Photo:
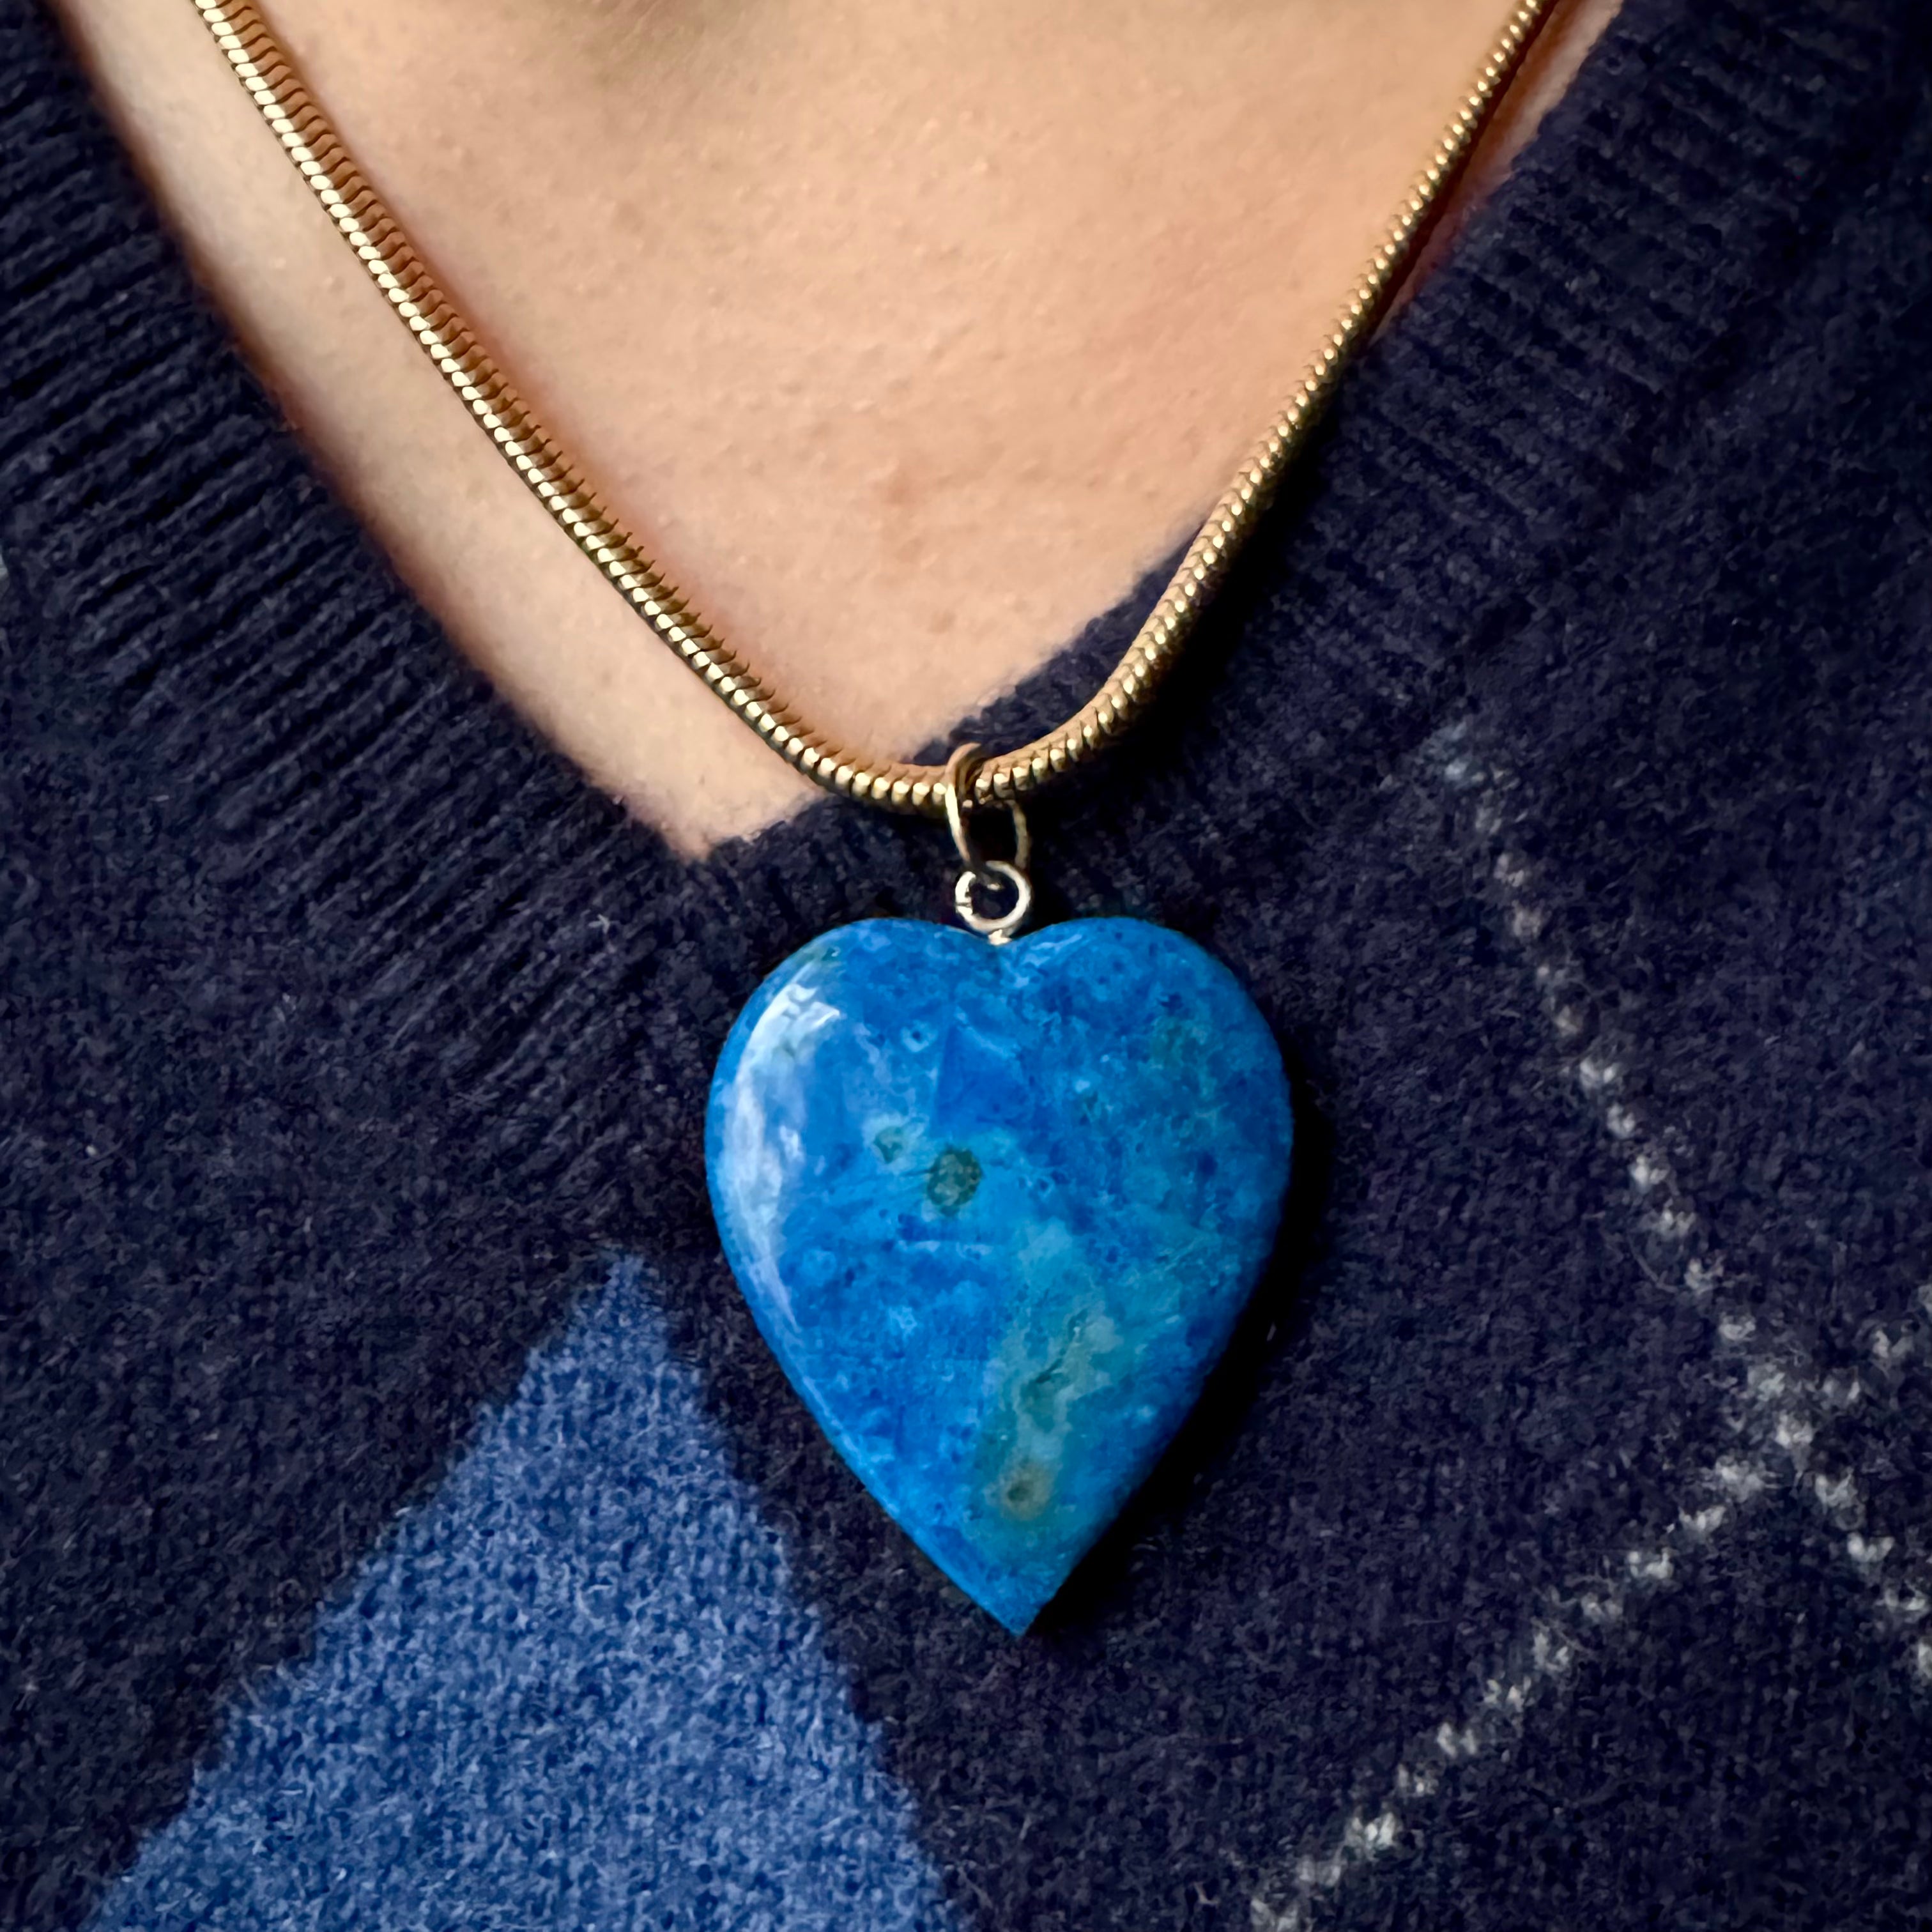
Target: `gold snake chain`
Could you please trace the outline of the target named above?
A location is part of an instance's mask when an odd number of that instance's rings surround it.
[[[666,644],[782,757],[825,788],[886,809],[938,818],[945,812],[946,768],[868,756],[817,730],[712,631],[595,496],[577,468],[537,424],[433,278],[388,209],[369,184],[251,0],[194,0],[235,74],[334,225],[447,382],[547,511]],[[1044,736],[978,763],[965,808],[1007,802],[1044,788],[1090,759],[1144,712],[1335,390],[1353,354],[1372,333],[1556,0],[1524,0],[1516,5],[1297,388],[1214,507],[1137,636],[1103,686],[1078,712]]]

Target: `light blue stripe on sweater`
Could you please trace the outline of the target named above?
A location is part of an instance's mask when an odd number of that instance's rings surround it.
[[[884,1773],[822,1647],[815,1617],[791,1595],[783,1555],[748,1488],[728,1471],[690,1370],[674,1360],[635,1263],[623,1262],[559,1343],[536,1358],[514,1402],[487,1421],[464,1460],[320,1621],[313,1657],[274,1675],[232,1715],[220,1762],[199,1778],[187,1810],[152,1840],[96,1917],[100,1932],[282,1932],[282,1928],[664,1932],[896,1932],[954,1924],[910,1833],[908,1799]]]

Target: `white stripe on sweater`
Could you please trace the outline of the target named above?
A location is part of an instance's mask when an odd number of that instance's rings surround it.
[[[1932,1565],[1900,1535],[1878,1533],[1856,1471],[1815,1465],[1813,1448],[1822,1425],[1864,1397],[1857,1372],[1822,1372],[1783,1326],[1729,1294],[1724,1259],[1705,1241],[1698,1214],[1677,1183],[1661,1133],[1627,1095],[1627,1054],[1592,1030],[1580,976],[1535,891],[1534,868],[1510,842],[1512,775],[1476,750],[1466,722],[1438,733],[1422,752],[1432,776],[1462,802],[1466,831],[1481,851],[1489,893],[1531,970],[1564,1068],[1625,1165],[1630,1208],[1658,1265],[1645,1275],[1706,1314],[1714,1348],[1737,1378],[1736,1449],[1694,1472],[1678,1492],[1674,1516],[1611,1556],[1591,1587],[1546,1603],[1486,1678],[1478,1697],[1411,1740],[1381,1804],[1353,1811],[1324,1846],[1304,1852],[1250,1900],[1254,1932],[1304,1932],[1348,1874],[1416,1838],[1413,1814],[1460,1765],[1501,1756],[1514,1743],[1529,1706],[1567,1675],[1595,1635],[1679,1580],[1680,1565],[1719,1536],[1783,1474],[1824,1517],[1852,1581],[1869,1594],[1870,1611],[1916,1685],[1932,1688]],[[1932,1283],[1926,1284],[1901,1322],[1869,1334],[1874,1363],[1884,1372],[1932,1343]]]

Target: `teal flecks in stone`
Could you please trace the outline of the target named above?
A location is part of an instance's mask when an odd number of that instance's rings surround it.
[[[1220,1355],[1271,1248],[1288,1172],[1292,1120],[1280,1055],[1264,1019],[1227,969],[1181,936],[1136,920],[1070,922],[998,949],[961,931],[908,920],[872,920],[832,932],[794,954],[759,989],[732,1030],[712,1084],[706,1143],[712,1197],[729,1262],[778,1360],[841,1454],[900,1525],[946,1573],[1010,1629],[1024,1630],[1148,1474]]]

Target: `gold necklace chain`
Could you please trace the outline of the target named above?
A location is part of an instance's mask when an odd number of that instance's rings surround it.
[[[545,509],[666,644],[781,756],[825,788],[887,809],[940,818],[946,810],[947,768],[868,756],[814,728],[709,626],[596,498],[579,471],[536,422],[435,280],[316,102],[252,0],[194,0],[201,16],[281,147],[436,368]],[[1039,739],[979,761],[963,805],[968,810],[1036,793],[1090,760],[1145,711],[1335,390],[1354,353],[1372,333],[1556,0],[1520,0],[1300,383],[1211,511],[1142,628],[1106,683],[1076,713]]]

